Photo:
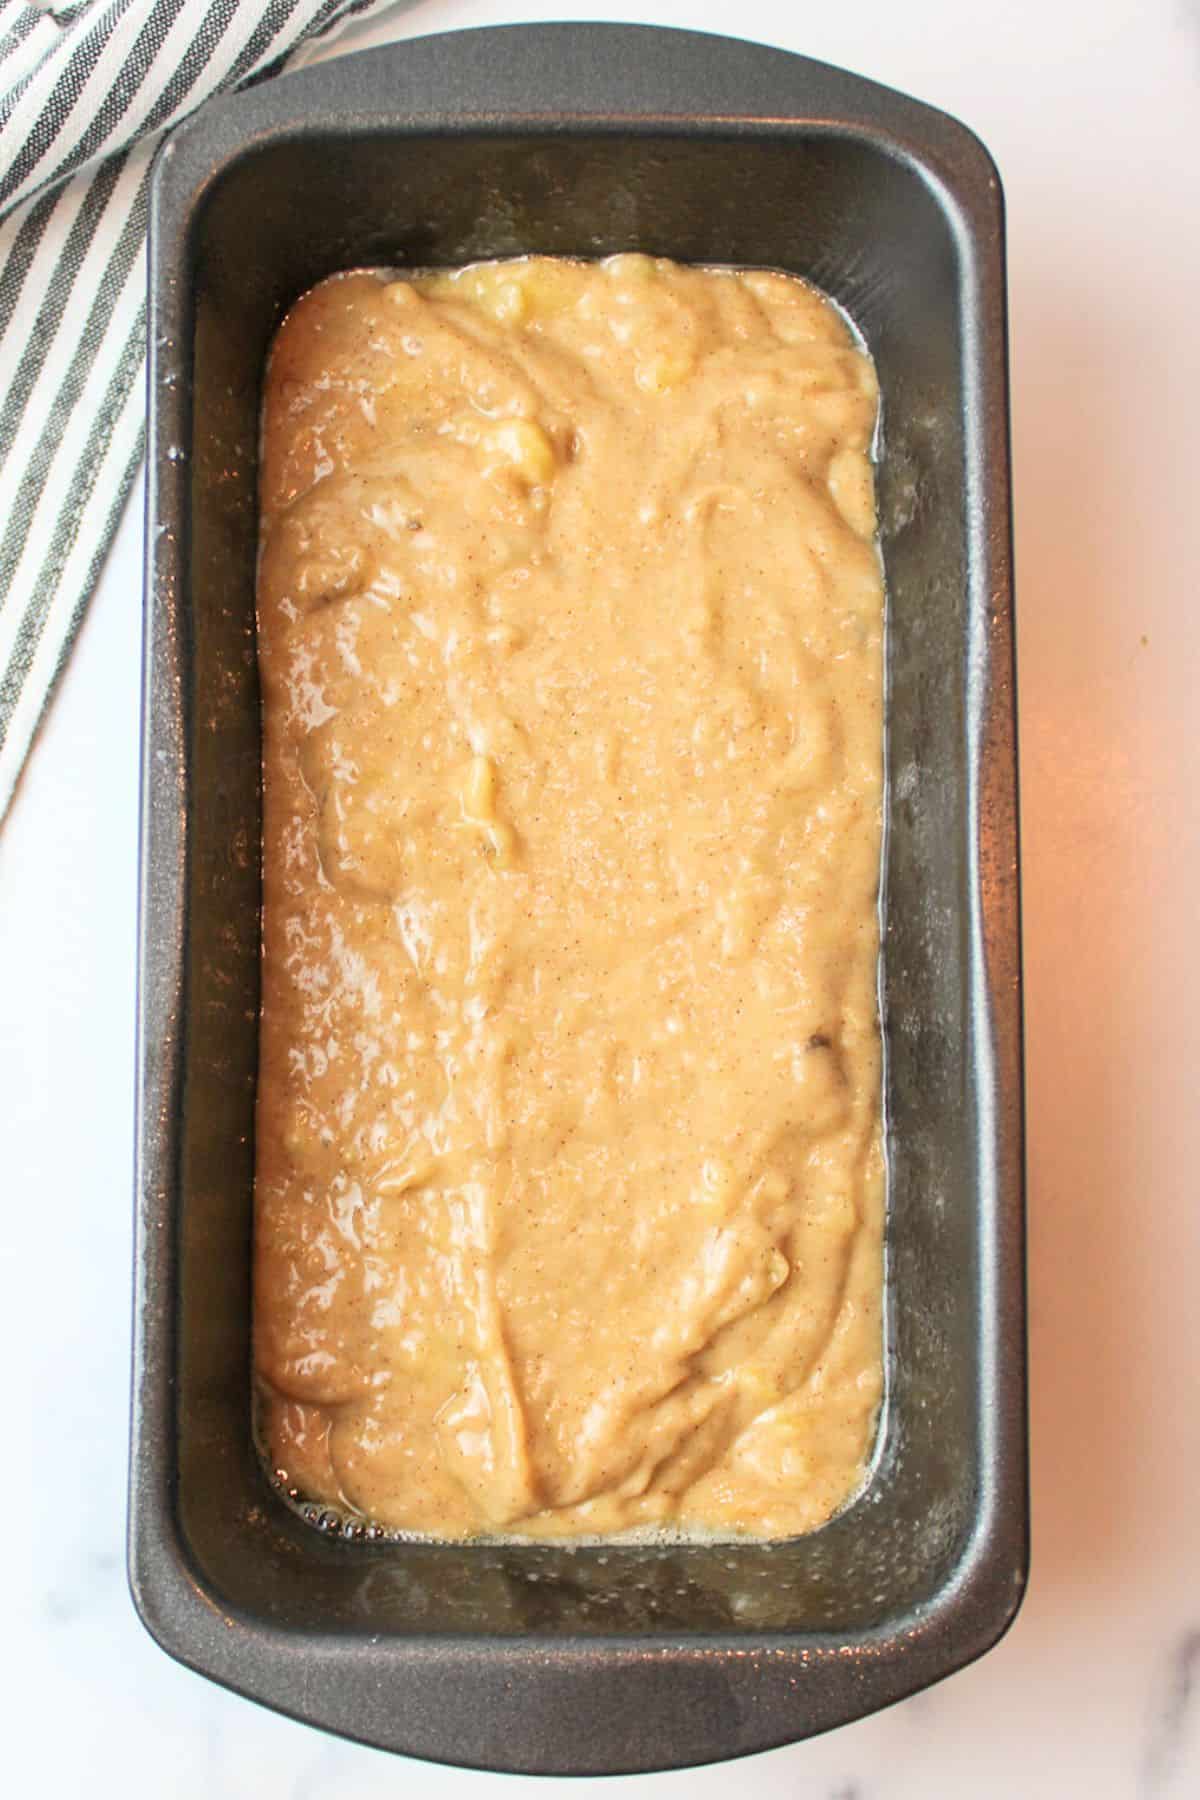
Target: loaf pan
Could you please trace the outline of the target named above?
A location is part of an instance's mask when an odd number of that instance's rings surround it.
[[[609,26],[539,26],[456,33],[351,56],[203,108],[160,151],[152,191],[134,1390],[129,1556],[134,1601],[158,1642],[192,1668],[283,1712],[389,1750],[492,1770],[594,1774],[690,1765],[772,1747],[854,1719],[944,1676],[990,1647],[1015,1614],[1025,1578],[1027,1539],[1019,921],[1002,200],[994,168],[978,141],[948,117],[864,80],[785,53],[692,33]],[[774,1545],[527,1547],[361,1541],[305,1523],[270,1487],[251,1439],[250,1314],[260,890],[260,723],[254,623],[257,431],[264,352],[289,304],[328,273],[354,265],[430,266],[525,253],[598,256],[631,248],[702,263],[768,265],[804,275],[846,308],[875,356],[884,400],[880,511],[888,596],[886,833],[882,974],[888,1157],[886,1396],[873,1475],[857,1501],[817,1533]]]

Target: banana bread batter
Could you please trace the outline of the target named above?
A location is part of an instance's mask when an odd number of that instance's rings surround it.
[[[255,1347],[262,1441],[271,1467],[291,1490],[395,1530],[439,1536],[792,1535],[818,1526],[862,1485],[880,1399],[883,1166],[876,982],[881,831],[883,591],[874,520],[875,373],[833,306],[796,279],[774,273],[693,269],[632,254],[593,264],[534,258],[403,280],[373,271],[330,278],[295,305],[269,360],[264,419],[259,627],[265,734],[263,993],[257,1151]]]

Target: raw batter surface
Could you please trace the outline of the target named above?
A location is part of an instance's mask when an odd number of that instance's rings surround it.
[[[884,1183],[876,984],[881,823],[883,594],[873,511],[874,372],[833,307],[793,278],[619,257],[597,265],[532,259],[405,281],[363,272],[327,280],[294,307],[274,344],[265,397],[259,621],[265,728],[264,957],[256,1212],[256,1362],[265,1453],[288,1487],[394,1529],[436,1535],[604,1536],[634,1529],[779,1537],[818,1526],[862,1483],[881,1391],[881,1241]]]

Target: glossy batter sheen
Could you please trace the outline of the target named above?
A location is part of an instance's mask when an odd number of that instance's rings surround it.
[[[436,1535],[608,1535],[632,1530],[781,1537],[818,1526],[861,1485],[881,1392],[881,1075],[876,1003],[882,752],[882,595],[869,456],[878,404],[873,369],[832,307],[795,279],[622,256],[597,265],[532,259],[402,282],[374,272],[334,277],[301,300],[282,327],[270,362],[264,425],[259,644],[265,707],[264,985],[258,1122],[256,1356],[267,1458],[289,1488],[392,1528]]]

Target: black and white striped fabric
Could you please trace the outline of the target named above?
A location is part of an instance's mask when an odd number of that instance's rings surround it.
[[[142,454],[144,422],[145,235],[149,165],[160,134],[215,92],[229,90],[278,72],[298,46],[390,5],[392,0],[82,0],[60,6],[0,0],[0,819],[5,810],[90,596]]]

